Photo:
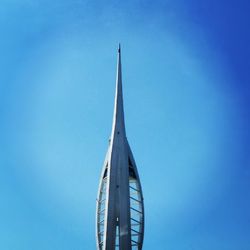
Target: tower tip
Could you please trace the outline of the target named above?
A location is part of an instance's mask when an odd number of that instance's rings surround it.
[[[119,42],[118,47],[118,53],[122,52],[121,51],[121,46]]]

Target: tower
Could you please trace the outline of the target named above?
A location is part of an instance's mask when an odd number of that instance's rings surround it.
[[[122,85],[121,58],[121,50],[119,44],[118,53],[117,65],[116,88],[113,121],[111,136],[101,175],[98,193],[96,211],[96,228],[97,250],[141,250],[142,248],[144,233],[144,208],[142,191],[138,173],[135,161],[126,136],[124,117]]]

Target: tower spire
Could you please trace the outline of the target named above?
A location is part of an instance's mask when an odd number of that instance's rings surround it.
[[[123,103],[123,99],[122,80],[122,74],[121,55],[121,49],[120,42],[118,47],[117,64],[116,83],[115,103],[114,108],[113,120],[112,133],[111,137],[113,138],[116,132],[123,135],[126,136],[125,127],[124,112]]]
[[[121,55],[121,49],[119,44],[118,50],[115,99],[113,121],[111,138],[101,174],[97,200],[96,225],[97,250],[130,250],[134,249],[138,250],[142,249],[144,230],[144,210],[142,190],[136,165],[133,155],[126,137],[123,105],[122,82]]]

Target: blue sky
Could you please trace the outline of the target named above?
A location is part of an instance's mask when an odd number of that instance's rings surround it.
[[[144,191],[146,220],[144,250],[181,250],[250,250],[250,148],[249,119],[250,103],[249,70],[250,47],[249,16],[250,4],[246,1],[221,0],[131,1],[105,1],[63,0],[59,1],[37,0],[2,0],[0,7],[0,198],[0,249],[11,250],[65,250],[76,250],[95,249],[95,202],[99,179],[111,129],[115,87],[116,53],[118,42],[122,44],[124,99],[127,135],[137,163]]]

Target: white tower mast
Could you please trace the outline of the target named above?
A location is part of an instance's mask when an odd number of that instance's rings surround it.
[[[96,220],[96,227],[97,249],[100,250],[142,250],[144,231],[144,208],[142,191],[136,164],[126,137],[123,103],[122,84],[121,59],[121,50],[119,44],[118,53],[115,102],[112,131],[108,149],[104,163],[103,169],[101,175],[97,199]]]

